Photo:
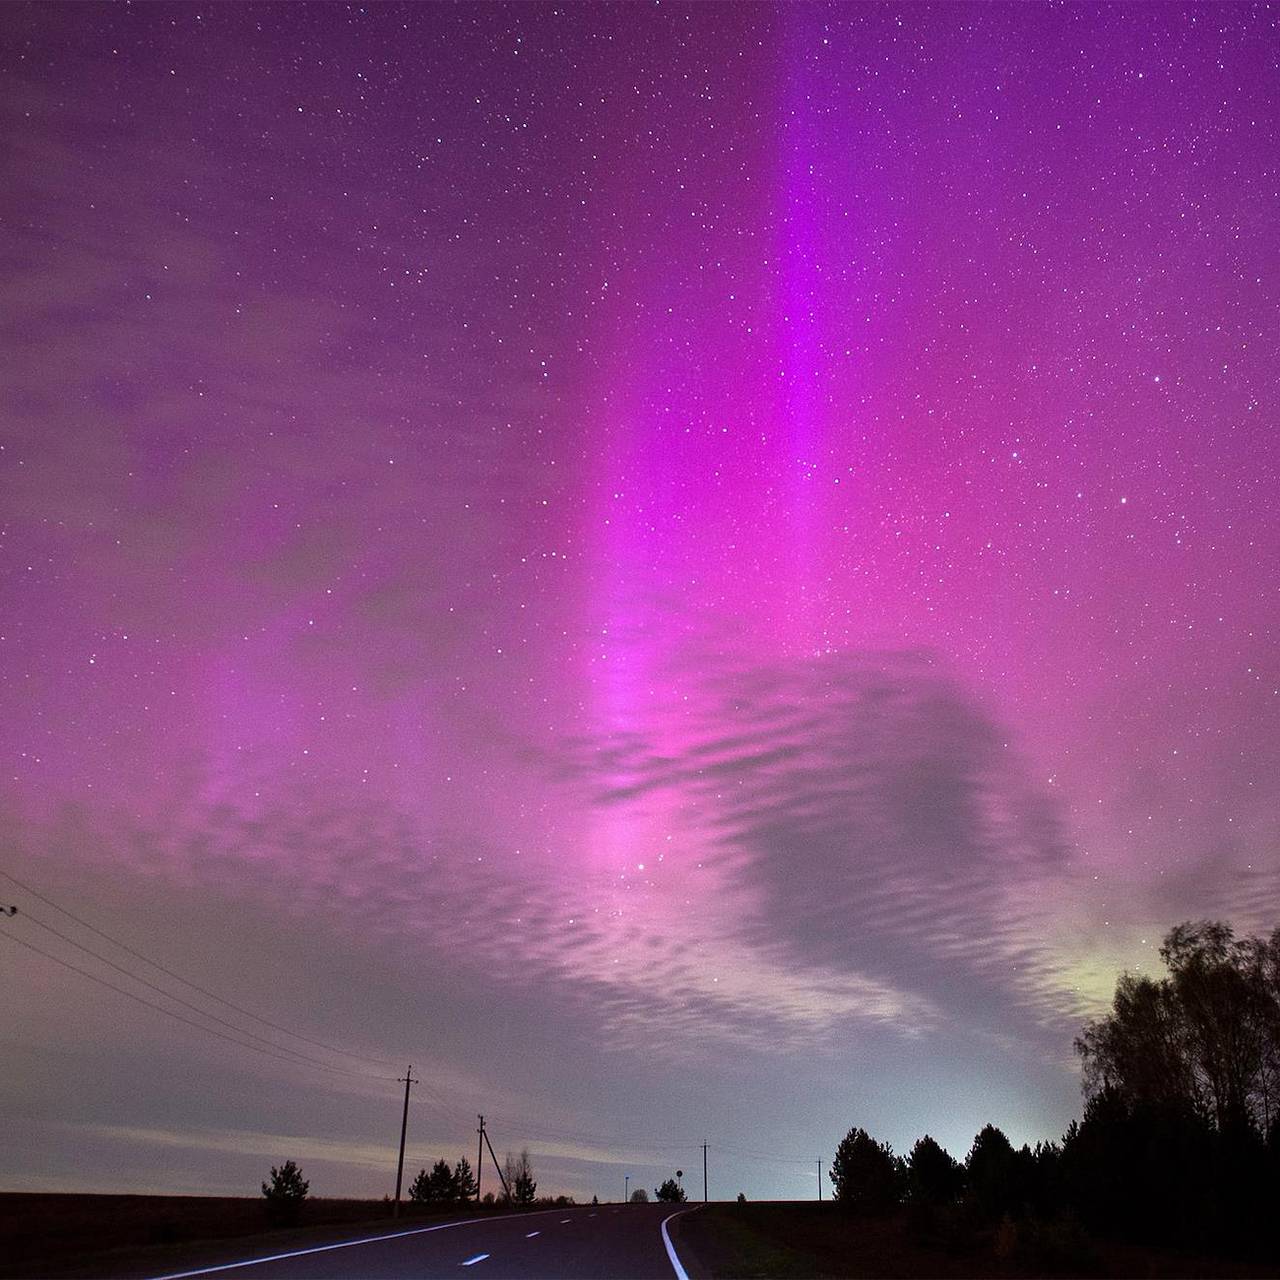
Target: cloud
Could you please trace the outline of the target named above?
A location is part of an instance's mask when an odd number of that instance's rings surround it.
[[[1060,816],[999,720],[928,653],[866,651],[769,664],[697,662],[702,674],[676,706],[658,710],[626,732],[538,747],[508,738],[495,747],[506,794],[447,816],[430,792],[420,799],[395,776],[357,785],[354,778],[267,748],[173,771],[154,808],[110,821],[90,807],[23,834],[30,848],[89,848],[155,876],[322,926],[349,946],[396,956],[407,972],[425,967],[479,993],[499,983],[505,1001],[552,1014],[588,1043],[666,1063],[695,1061],[730,1047],[770,1053],[839,1046],[860,1026],[914,1038],[958,1027],[1006,1043],[1032,1043],[1054,1056],[1082,1015],[1096,1011],[1125,961],[1124,940],[1079,927],[1098,912],[1091,865],[1073,850]]]
[[[715,672],[706,679],[693,713],[654,721],[626,736],[575,743],[554,771],[551,811],[579,814],[585,825],[569,840],[547,841],[522,831],[518,850],[496,836],[512,814],[481,825],[446,827],[386,787],[359,788],[300,772],[278,753],[239,753],[216,775],[206,766],[175,775],[153,814],[115,825],[108,856],[206,891],[242,896],[300,918],[323,916],[331,929],[366,946],[387,946],[413,964],[423,954],[447,958],[451,967],[557,1004],[607,1031],[609,1045],[675,1059],[701,1054],[711,1042],[787,1050],[837,1041],[847,1027],[870,1023],[915,1036],[953,1018],[1007,1031],[1010,1007],[1051,996],[1056,962],[1045,952],[1042,915],[1069,863],[1065,839],[1050,804],[1032,788],[1007,736],[926,654],[863,653]],[[112,826],[88,810],[68,830],[65,818],[46,832],[50,850],[101,843]],[[636,861],[608,856],[611,840],[639,848]]]
[[[151,1127],[93,1124],[79,1124],[74,1127],[78,1133],[132,1145],[146,1145],[277,1159],[292,1158],[302,1162],[311,1160],[383,1171],[387,1164],[387,1143],[366,1143],[296,1134],[283,1134],[220,1128],[215,1130],[192,1129],[168,1129]]]
[[[897,991],[899,1021],[926,1009],[999,1027],[1018,1003],[1041,1004],[1051,995],[1056,960],[1044,948],[1043,911],[1069,885],[1072,857],[1064,827],[1050,800],[1037,791],[1006,730],[926,653],[864,652],[731,670],[714,675],[695,718],[680,726],[678,749],[635,733],[580,746],[575,767],[601,808],[620,810],[660,795],[682,812],[699,815],[709,839],[703,862],[736,885],[747,907],[735,928],[735,943],[782,971],[837,974]]]

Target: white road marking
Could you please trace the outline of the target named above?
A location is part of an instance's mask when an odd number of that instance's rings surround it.
[[[590,1216],[588,1217],[593,1218],[597,1216],[599,1216],[594,1212],[588,1215]]]
[[[689,1277],[674,1248],[668,1230],[668,1225],[674,1218],[692,1210],[687,1209],[678,1211],[670,1215],[661,1222],[661,1235],[670,1262],[672,1266],[677,1280],[689,1280]]]
[[[526,1234],[526,1239],[537,1237],[541,1234],[540,1231],[533,1231]]]
[[[470,1267],[490,1257],[490,1253],[481,1253],[461,1263],[460,1265]]]
[[[188,1280],[192,1277],[209,1275],[260,1264],[305,1256],[366,1244],[429,1233],[463,1226],[530,1216],[526,1214],[508,1214],[465,1219],[433,1226],[404,1230],[270,1255],[266,1255],[224,1264],[154,1277],[154,1280]]]
[[[560,1220],[561,1224],[571,1223],[571,1219],[568,1218]]]

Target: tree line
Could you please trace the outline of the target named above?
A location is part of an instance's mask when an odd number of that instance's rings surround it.
[[[476,1199],[478,1190],[477,1181],[468,1160],[463,1156],[452,1168],[445,1159],[438,1159],[432,1166],[429,1172],[423,1167],[409,1185],[409,1196],[411,1201],[422,1204],[459,1202]]]
[[[462,1157],[453,1167],[444,1158],[436,1161],[429,1172],[423,1167],[410,1185],[409,1192],[411,1201],[422,1204],[459,1203],[477,1199],[478,1182],[466,1157]],[[490,1193],[484,1198],[486,1203],[505,1203],[523,1207],[533,1205],[537,1199],[537,1183],[534,1177],[529,1152],[526,1147],[517,1157],[506,1154],[501,1181],[506,1185],[501,1197]]]
[[[1000,1129],[988,1123],[976,1136],[964,1162],[958,1162],[927,1134],[903,1157],[858,1127],[840,1142],[830,1171],[837,1203],[873,1213],[906,1204],[923,1227],[954,1230],[999,1222],[1006,1235],[1053,1236],[1069,1256],[1088,1232],[1152,1244],[1280,1255],[1280,927],[1267,938],[1239,937],[1223,922],[1180,924],[1167,934],[1160,949],[1165,976],[1121,976],[1109,1013],[1084,1027],[1074,1046],[1082,1062],[1083,1114],[1059,1140],[1015,1148]]]

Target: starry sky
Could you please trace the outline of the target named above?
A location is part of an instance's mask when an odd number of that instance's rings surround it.
[[[541,1190],[612,1197],[710,1157],[712,1195],[813,1197],[817,1161],[856,1123],[903,1149],[928,1130],[959,1156],[988,1119],[1018,1142],[1057,1135],[1080,1107],[1071,1036],[1106,1004],[1118,972],[1154,968],[1161,932],[1189,916],[1269,929],[1280,919],[1277,388],[1280,371],[1280,30],[1275,9],[1242,5],[7,5],[0,14],[3,386],[0,452],[0,870],[3,990],[0,1176],[6,1188],[255,1193],[268,1164],[297,1157],[319,1195],[391,1191],[402,1073],[414,1064],[408,1165],[474,1152],[475,1113],[485,1112],[498,1151],[530,1147]]]

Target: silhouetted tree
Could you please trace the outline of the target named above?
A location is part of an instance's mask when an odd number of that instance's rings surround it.
[[[930,1136],[926,1134],[916,1142],[907,1158],[907,1194],[913,1203],[941,1205],[956,1200],[963,1186],[964,1174],[960,1164]]]
[[[878,1143],[860,1128],[853,1128],[840,1143],[829,1171],[834,1190],[834,1199],[850,1209],[882,1210],[900,1202],[903,1177],[903,1166],[888,1144]]]
[[[418,1173],[410,1185],[409,1190],[410,1201],[417,1203],[430,1203],[434,1198],[431,1178],[424,1167]]]
[[[986,1215],[994,1217],[1013,1212],[1021,1206],[1019,1171],[1025,1172],[1027,1159],[1020,1160],[1005,1134],[993,1125],[987,1124],[976,1136],[966,1160],[966,1180],[969,1193],[977,1207]],[[1028,1160],[1031,1153],[1024,1148]]]
[[[504,1189],[501,1197],[504,1203],[514,1204],[514,1185],[517,1168],[517,1161],[512,1153],[508,1152],[504,1158],[502,1176],[502,1181]]]
[[[298,1221],[303,1203],[309,1191],[309,1182],[303,1179],[299,1166],[290,1158],[282,1166],[270,1168],[270,1181],[264,1181],[261,1185],[269,1218],[278,1224],[290,1224]]]
[[[1109,1092],[1123,1098],[1130,1108],[1188,1109],[1204,1117],[1221,1133],[1251,1129],[1264,1140],[1275,1115],[1280,1068],[1280,928],[1267,939],[1253,937],[1237,940],[1229,924],[1203,921],[1178,925],[1167,934],[1159,952],[1170,974],[1161,980],[1124,974],[1118,982],[1110,1014],[1086,1025],[1075,1046],[1083,1061],[1086,1096]]]
[[[456,1199],[464,1201],[474,1199],[478,1191],[477,1182],[467,1158],[463,1156],[456,1164],[453,1173],[454,1190]]]
[[[648,1192],[643,1188],[638,1188],[630,1194],[630,1203],[649,1203],[649,1197]]]
[[[1059,1165],[1061,1193],[1092,1225],[1134,1236],[1212,1247],[1277,1247],[1274,1206],[1280,1199],[1280,1163],[1274,1138],[1280,1070],[1280,928],[1267,937],[1236,938],[1229,924],[1202,921],[1178,925],[1165,936],[1159,953],[1169,972],[1165,978],[1121,976],[1109,1014],[1086,1025],[1075,1045],[1084,1065],[1085,1116],[1078,1129],[1065,1135]]]
[[[1236,941],[1229,925],[1206,921],[1179,925],[1168,933],[1159,953],[1170,970],[1172,986],[1183,1013],[1192,1068],[1199,1093],[1208,1103],[1217,1128],[1222,1132],[1251,1125],[1261,1128],[1268,1040],[1276,1032],[1276,991],[1267,989],[1266,976],[1268,954],[1280,956],[1280,928],[1268,943],[1256,938]]]
[[[457,1191],[453,1172],[447,1161],[443,1158],[437,1160],[432,1167],[429,1177],[430,1189],[430,1199],[437,1202],[451,1202],[457,1198]]]
[[[1094,1093],[1086,1102],[1083,1121],[1065,1133],[1060,1158],[1061,1194],[1090,1226],[1107,1232],[1173,1243],[1193,1243],[1214,1213],[1211,1205],[1218,1195],[1214,1185],[1214,1133],[1208,1121],[1184,1103],[1133,1102],[1115,1089]]]
[[[522,1150],[512,1169],[510,1181],[514,1203],[521,1206],[533,1205],[536,1197],[536,1183],[533,1176],[528,1148]]]
[[[658,1202],[675,1203],[685,1202],[687,1198],[682,1186],[673,1178],[668,1178],[655,1191],[654,1195]]]
[[[1026,1162],[1023,1172],[1026,1182],[1024,1189],[1024,1201],[1028,1208],[1042,1215],[1050,1215],[1058,1209],[1062,1199],[1061,1173],[1062,1148],[1055,1142],[1038,1142],[1030,1152],[1030,1161]]]

